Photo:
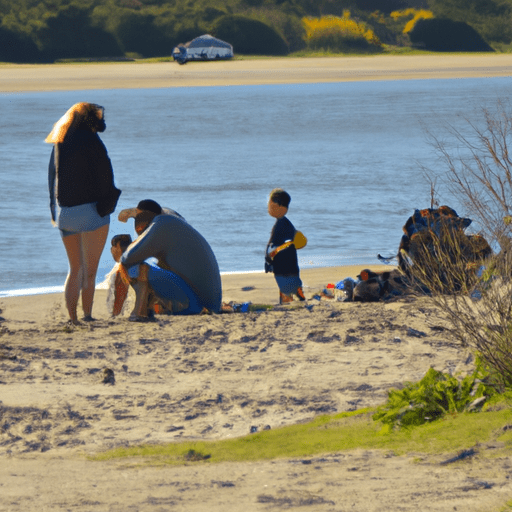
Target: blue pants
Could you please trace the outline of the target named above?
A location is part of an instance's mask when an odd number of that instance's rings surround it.
[[[148,265],[149,269],[148,276],[148,282],[152,291],[163,304],[176,315],[190,315],[199,314],[203,309],[200,299],[191,287],[178,275],[170,271],[163,269],[151,261],[145,261],[144,264]],[[128,272],[131,277],[138,278],[139,268],[139,264],[130,268]]]

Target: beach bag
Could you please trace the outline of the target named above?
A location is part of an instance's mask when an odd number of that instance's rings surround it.
[[[477,262],[492,254],[492,249],[485,239],[479,235],[466,235],[465,230],[472,223],[471,219],[459,217],[455,210],[447,206],[442,206],[437,209],[431,209],[415,210],[414,214],[409,218],[403,228],[404,234],[399,245],[398,260],[400,269],[407,273],[413,265],[423,268],[427,271],[434,261],[440,259],[439,251],[442,251],[443,259],[452,263],[461,258],[470,262]],[[439,267],[436,263],[436,271],[439,271]]]

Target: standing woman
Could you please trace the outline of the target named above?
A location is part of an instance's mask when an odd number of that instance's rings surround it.
[[[106,149],[97,132],[103,132],[106,127],[103,107],[89,103],[77,103],[71,107],[55,125],[45,141],[54,144],[49,164],[49,182],[50,206],[53,223],[59,228],[69,262],[69,272],[65,284],[65,298],[70,320],[73,324],[79,324],[77,316],[77,305],[81,290],[84,321],[92,321],[92,308],[94,296],[96,275],[100,258],[108,235],[110,215],[114,210],[121,191],[115,187],[112,166]]]

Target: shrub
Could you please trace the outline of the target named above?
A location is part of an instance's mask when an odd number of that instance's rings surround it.
[[[277,31],[285,41],[288,47],[289,52],[296,52],[302,50],[306,47],[305,38],[305,30],[301,19],[298,14],[291,12],[286,12],[278,8],[268,5],[263,8],[248,7],[237,13],[249,18],[258,20],[268,25]]]
[[[214,23],[211,34],[232,44],[235,52],[243,54],[266,55],[286,55],[289,50],[287,45],[283,38],[270,26],[258,20],[238,15],[224,15]]]
[[[114,33],[120,45],[125,53],[135,53],[146,57],[168,55],[172,50],[172,42],[170,38],[166,37],[165,31],[156,23],[157,19],[154,15],[135,11],[126,10],[120,13],[115,25]]]
[[[404,10],[399,11],[395,11],[390,14],[390,17],[396,20],[403,18],[409,18],[405,25],[403,29],[403,34],[408,34],[414,27],[417,22],[421,19],[430,19],[434,16],[432,12],[427,10],[421,9],[408,8]]]
[[[40,54],[36,44],[27,36],[20,32],[15,32],[1,26],[0,27],[0,61],[5,62],[35,62],[39,60]]]
[[[484,236],[494,248],[508,249],[512,233],[512,206],[510,202],[512,195],[512,161],[510,157],[509,137],[512,132],[512,105],[510,101],[498,100],[494,106],[480,109],[474,116],[476,120],[459,115],[464,122],[461,128],[456,128],[448,123],[435,125],[435,133],[426,131],[428,141],[443,165],[436,166],[435,170],[424,168],[424,173],[430,181],[444,187],[463,204],[467,211],[467,215],[476,223]]]
[[[381,11],[375,11],[368,16],[368,20],[375,34],[383,44],[391,45],[410,46],[410,42],[407,35],[406,37],[403,33],[403,29],[404,23],[388,16],[385,16]]]
[[[512,14],[512,5],[509,1],[495,0],[429,0],[428,4],[437,18],[445,18],[467,23],[472,27],[488,42],[500,42],[504,44],[509,44],[512,40],[512,25],[510,21]]]
[[[380,421],[387,425],[404,427],[417,426],[440,418],[444,415],[450,413],[458,413],[467,410],[469,405],[477,399],[485,396],[487,398],[496,393],[494,388],[485,384],[482,380],[487,376],[480,363],[474,372],[460,380],[453,376],[430,368],[422,379],[416,383],[406,383],[404,388],[400,390],[393,389],[388,392],[388,399],[385,405],[381,406],[373,416],[373,420]]]
[[[416,45],[420,45],[426,49],[431,51],[468,52],[487,52],[493,50],[473,28],[467,24],[463,22],[454,21],[449,19],[435,19],[420,19],[409,34],[411,42]]]
[[[432,264],[429,270],[413,265],[410,270],[412,279],[430,291],[432,299],[449,325],[446,334],[462,346],[472,349],[479,354],[482,360],[491,370],[495,384],[501,390],[512,386],[512,267],[509,254],[503,252],[484,260],[478,269],[468,267],[466,260],[458,255],[453,260],[431,256]],[[459,248],[455,238],[453,244],[454,250],[452,254]]]
[[[429,134],[431,143],[445,166],[438,164],[436,170],[424,169],[431,182],[439,182],[464,205],[485,238],[495,250],[494,255],[471,267],[462,256],[457,239],[447,240],[446,244],[452,244],[452,259],[433,254],[431,264],[422,268],[414,264],[410,269],[412,276],[431,291],[433,299],[448,320],[450,327],[448,334],[462,345],[472,348],[479,353],[483,361],[493,372],[495,381],[502,387],[512,386],[512,207],[509,202],[512,195],[512,163],[508,139],[512,130],[512,109],[509,103],[499,101],[495,109],[482,109],[483,120],[468,120],[466,129],[457,129],[449,125],[444,127],[436,126],[436,135]],[[475,273],[475,267],[484,267]]]
[[[353,20],[350,16],[350,12],[345,11],[342,17],[330,16],[326,16],[319,18],[302,18],[306,29],[306,42],[311,49],[319,49],[343,52],[352,49],[362,49],[379,48],[381,44],[380,41],[371,28],[368,28],[364,23]]]
[[[93,25],[91,22],[89,9],[70,5],[59,10],[57,14],[48,18],[45,27],[40,28],[37,35],[41,48],[41,52],[47,60],[52,60],[62,58],[110,57],[124,55],[113,36],[101,28]]]
[[[396,10],[405,8],[410,3],[406,0],[354,0],[352,3],[356,8],[365,11],[372,11],[379,10],[385,13],[389,13]]]
[[[305,36],[305,29],[300,19],[294,16],[286,16],[283,23],[281,25],[281,29],[288,45],[290,52],[294,52],[302,50],[306,47]]]

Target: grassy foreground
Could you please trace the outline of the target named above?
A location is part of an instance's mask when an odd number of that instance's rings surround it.
[[[494,407],[492,411],[476,413],[464,413],[449,415],[434,422],[410,429],[397,429],[386,433],[381,423],[372,420],[373,408],[330,416],[321,416],[308,423],[264,431],[239,438],[225,440],[176,443],[161,445],[147,445],[117,449],[96,455],[91,459],[99,461],[120,458],[143,458],[145,463],[153,465],[180,465],[194,463],[215,463],[231,461],[254,461],[290,457],[304,457],[355,449],[379,449],[399,455],[413,454],[420,460],[434,456],[441,460],[451,458],[459,452],[473,448],[479,456],[492,457],[508,456],[512,447],[512,411],[508,400]],[[492,443],[492,451],[484,451],[487,443]]]

